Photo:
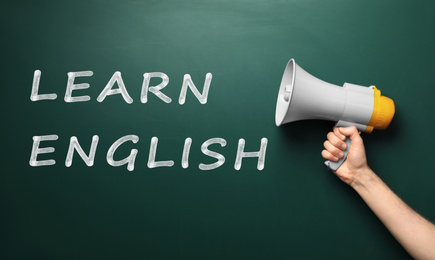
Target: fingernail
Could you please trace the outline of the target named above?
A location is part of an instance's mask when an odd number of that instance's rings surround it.
[[[340,158],[344,156],[344,153],[343,152],[339,152],[338,155],[339,159]]]
[[[344,142],[341,146],[341,149],[346,149],[346,144]]]

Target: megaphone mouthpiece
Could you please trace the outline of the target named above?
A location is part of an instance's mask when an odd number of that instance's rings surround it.
[[[385,96],[381,96],[381,91],[374,87],[375,92],[374,95],[374,105],[372,115],[370,120],[368,124],[366,132],[370,132],[374,129],[386,129],[391,122],[393,117],[395,113],[395,106],[393,100]]]

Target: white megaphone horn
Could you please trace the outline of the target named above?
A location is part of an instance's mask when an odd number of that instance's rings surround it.
[[[281,83],[277,100],[275,120],[277,126],[295,121],[311,119],[317,119],[335,121],[337,126],[347,127],[350,126],[356,126],[359,131],[370,133],[375,129],[385,129],[390,123],[394,115],[395,109],[393,100],[385,96],[381,96],[381,92],[374,86],[367,87],[348,83],[344,83],[343,87],[331,84],[321,80],[313,76],[297,65],[293,58],[291,59],[286,66]],[[337,170],[345,160],[350,146],[350,139],[346,137],[347,148],[344,152],[344,156],[338,162],[326,161],[325,164],[332,170]]]

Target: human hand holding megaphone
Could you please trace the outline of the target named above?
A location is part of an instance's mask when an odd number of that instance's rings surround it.
[[[395,110],[394,103],[389,97],[382,96],[380,91],[374,86],[367,87],[348,83],[344,83],[343,87],[328,83],[317,78],[308,73],[295,63],[294,59],[291,59],[286,66],[279,90],[276,108],[275,121],[277,126],[287,123],[301,120],[312,119],[317,119],[335,121],[337,127],[345,127],[354,126],[359,131],[370,133],[375,129],[385,129],[390,123],[394,115]],[[346,144],[346,148],[343,152],[343,156],[337,161],[327,160],[325,163],[331,170],[336,171],[345,161],[351,146],[351,138],[348,137],[343,140]]]
[[[324,149],[322,152],[322,157],[326,160],[337,161],[344,156],[343,150],[347,148],[347,144],[345,142],[346,138],[350,138],[352,145],[349,149],[349,152],[347,158],[339,168],[334,173],[344,182],[349,185],[352,185],[357,175],[362,175],[366,171],[370,169],[368,165],[363,141],[356,127],[349,127],[345,128],[341,127],[334,127],[332,132],[327,133],[327,139],[324,143]]]

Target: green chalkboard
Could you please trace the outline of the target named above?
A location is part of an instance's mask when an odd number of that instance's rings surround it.
[[[282,74],[289,59],[294,58],[301,67],[322,80],[338,85],[348,82],[366,86],[374,84],[387,96],[395,100],[396,114],[388,129],[363,135],[370,165],[387,184],[412,207],[430,220],[435,220],[435,167],[433,163],[435,95],[433,80],[435,52],[435,1],[409,1],[262,1],[228,0],[212,1],[143,1],[137,0],[115,1],[5,1],[0,10],[0,73],[1,77],[0,112],[0,259],[410,259],[408,255],[354,191],[333,175],[324,165],[320,154],[323,142],[334,123],[326,121],[303,121],[275,127],[275,105]],[[241,157],[237,166],[238,143],[244,141],[243,153],[255,157]],[[264,164],[258,163],[263,139]]]

